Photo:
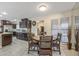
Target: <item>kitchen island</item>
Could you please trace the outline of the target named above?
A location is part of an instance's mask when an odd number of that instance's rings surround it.
[[[5,33],[0,33],[0,48],[2,48],[4,46],[11,44],[12,40],[12,33],[4,32]]]

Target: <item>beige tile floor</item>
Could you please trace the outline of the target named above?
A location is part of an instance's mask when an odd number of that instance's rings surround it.
[[[27,51],[28,53],[28,43],[25,41],[20,40],[15,38],[13,38],[13,41],[11,45],[6,46],[2,48],[0,48],[0,56],[38,56],[37,52],[33,51],[31,51],[28,55]],[[66,46],[67,45],[61,45],[61,56],[77,56],[79,54],[74,50],[68,50]],[[54,52],[53,50],[52,54],[53,52],[53,56],[60,56],[58,52]]]

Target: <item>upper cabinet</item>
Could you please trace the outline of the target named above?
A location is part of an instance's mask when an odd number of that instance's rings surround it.
[[[21,19],[21,20],[20,24],[19,22],[20,28],[27,28],[31,27],[31,21],[27,18]]]
[[[4,32],[3,31],[3,29],[1,21],[0,22],[0,33]]]
[[[20,28],[26,28],[26,24],[24,22],[20,22],[20,24],[19,22]]]
[[[13,25],[11,24],[13,23],[8,20],[1,20],[2,25]]]
[[[2,25],[0,20],[0,27]]]
[[[16,29],[16,24],[13,24],[13,29]]]

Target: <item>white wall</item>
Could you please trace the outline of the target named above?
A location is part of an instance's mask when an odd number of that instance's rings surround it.
[[[22,20],[16,20],[16,29],[19,29],[19,22]]]

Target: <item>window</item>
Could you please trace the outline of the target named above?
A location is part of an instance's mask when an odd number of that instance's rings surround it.
[[[79,16],[75,16],[75,25],[79,30]]]
[[[68,36],[67,38],[68,28],[69,18],[67,17],[63,17],[65,18],[61,18],[60,21],[60,30],[62,34],[62,37],[61,42],[68,42]]]
[[[56,38],[58,33],[62,33],[61,43],[62,42],[68,42],[68,36],[67,38],[68,29],[69,21],[69,17],[66,17],[62,18],[59,20],[56,19],[52,20],[52,33],[54,40]],[[60,21],[60,24],[58,24],[58,21]]]
[[[58,21],[59,20],[55,19],[53,20],[52,21],[52,33],[54,40],[56,38],[59,31],[58,22]]]

